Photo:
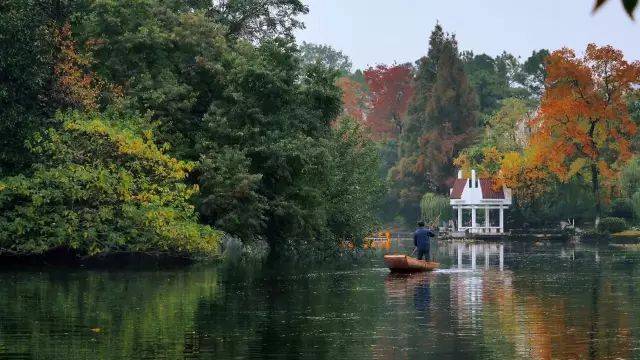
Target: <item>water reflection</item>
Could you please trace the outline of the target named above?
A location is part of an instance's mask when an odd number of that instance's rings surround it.
[[[481,260],[482,266],[486,271],[491,267],[492,262],[500,271],[504,270],[504,245],[495,243],[477,243],[455,242],[448,242],[439,248],[441,255],[445,254],[456,257],[456,268],[463,269],[467,268],[476,271]],[[477,259],[482,256],[482,260]]]
[[[0,358],[47,359],[169,358],[181,356],[194,329],[194,314],[201,298],[214,298],[217,294],[218,279],[215,272],[194,270],[188,271],[154,272],[116,272],[68,271],[0,273]]]
[[[389,274],[379,259],[352,265],[323,264],[315,267],[274,265],[263,268],[200,266],[180,271],[154,272],[74,272],[0,272],[0,358],[154,359],[163,358],[227,359],[232,358],[335,358],[339,359],[392,358],[565,359],[622,359],[639,357],[640,330],[640,254],[612,249],[552,244],[442,243],[434,247],[434,256],[445,268],[437,272],[398,276]]]
[[[421,313],[427,312],[431,298],[430,287],[430,278],[434,275],[431,273],[399,274],[390,273],[385,280],[385,288],[388,298],[393,302],[401,301],[405,299],[407,295],[412,294],[414,306],[415,310]]]

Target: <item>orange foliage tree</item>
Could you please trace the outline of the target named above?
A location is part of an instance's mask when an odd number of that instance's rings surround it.
[[[337,83],[338,87],[342,90],[343,116],[347,116],[353,118],[360,124],[364,124],[366,111],[369,103],[368,97],[364,89],[362,84],[346,76],[338,78]]]
[[[76,44],[72,37],[71,26],[67,23],[54,31],[54,37],[59,50],[58,57],[53,70],[56,79],[53,90],[54,98],[60,107],[69,107],[93,110],[97,108],[97,102],[101,89],[102,85],[98,79],[88,70],[91,64],[90,59],[86,56],[79,54],[76,48]]]
[[[544,165],[563,182],[577,175],[590,179],[597,215],[601,210],[601,187],[610,185],[621,167],[631,156],[630,139],[636,132],[636,126],[630,118],[625,97],[640,81],[640,62],[625,62],[622,52],[609,46],[599,47],[593,44],[589,44],[583,57],[577,57],[573,50],[564,48],[554,52],[547,58],[547,74],[545,90],[537,116],[530,121],[533,131],[529,149],[532,153],[531,163]]]
[[[531,204],[540,196],[549,190],[551,184],[550,175],[547,168],[533,159],[536,155],[529,152],[523,154],[516,152],[508,152],[502,156],[500,164],[500,171],[499,175],[496,179],[499,186],[504,185],[512,190],[514,196],[518,198],[521,203],[526,204]]]

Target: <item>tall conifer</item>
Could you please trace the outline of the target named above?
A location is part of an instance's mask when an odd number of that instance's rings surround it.
[[[476,131],[478,112],[478,104],[477,97],[469,83],[459,56],[455,36],[444,32],[442,26],[437,24],[431,34],[427,56],[419,60],[415,81],[416,91],[408,112],[406,123],[400,138],[398,163],[391,169],[390,174],[395,194],[403,210],[403,214],[407,220],[413,220],[419,215],[419,200],[426,191],[438,191],[444,194],[450,185],[454,172],[452,162],[460,150],[470,144]]]

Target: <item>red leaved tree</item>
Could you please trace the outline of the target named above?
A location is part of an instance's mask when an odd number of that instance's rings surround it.
[[[367,125],[371,130],[375,138],[380,139],[396,139],[401,133],[405,116],[408,108],[409,103],[414,93],[413,78],[413,67],[409,64],[391,66],[381,65],[367,69],[364,73],[365,79],[369,88],[371,101],[371,111],[367,117]]]

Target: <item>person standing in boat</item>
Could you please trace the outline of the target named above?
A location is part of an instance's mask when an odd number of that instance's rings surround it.
[[[430,257],[430,238],[436,235],[428,228],[426,228],[424,221],[419,221],[417,224],[418,227],[414,233],[414,245],[415,247],[414,252],[417,251],[417,257],[420,261],[424,258],[424,260],[429,261]]]

